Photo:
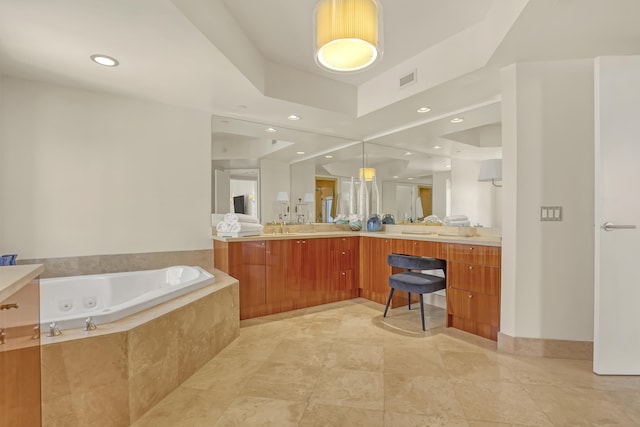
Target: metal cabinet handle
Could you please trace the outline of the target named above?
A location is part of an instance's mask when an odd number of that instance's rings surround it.
[[[469,299],[473,298],[473,296],[474,295],[470,294],[468,296]]]
[[[473,270],[473,266],[468,266],[469,271],[470,270]]]
[[[600,227],[605,231],[612,231],[618,229],[636,229],[636,225],[616,225],[610,222],[606,222]]]

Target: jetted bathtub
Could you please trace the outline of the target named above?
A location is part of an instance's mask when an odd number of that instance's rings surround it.
[[[44,333],[49,330],[49,324],[54,321],[61,330],[84,327],[86,317],[90,317],[96,325],[112,322],[214,283],[216,279],[212,274],[197,266],[173,266],[167,268],[152,270],[43,279],[40,282],[41,329]]]

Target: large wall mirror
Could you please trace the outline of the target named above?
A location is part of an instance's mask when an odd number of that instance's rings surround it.
[[[370,139],[365,142],[291,129],[270,126],[266,124],[217,116],[212,117],[212,213],[243,212],[259,217],[263,224],[270,222],[332,222],[351,213],[361,214],[360,197],[364,188],[367,196],[365,213],[391,214],[398,223],[419,221],[432,214],[441,219],[449,215],[466,215],[473,225],[501,227],[501,191],[487,182],[478,182],[478,174],[482,160],[501,157],[500,103],[496,102],[466,114],[467,127],[454,126],[449,120],[433,120]]]

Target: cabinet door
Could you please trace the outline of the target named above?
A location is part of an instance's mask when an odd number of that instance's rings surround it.
[[[39,279],[35,278],[21,289],[5,299],[0,304],[17,304],[14,308],[0,310],[0,326],[4,334],[4,343],[0,345],[0,426],[41,426],[41,378],[40,339],[32,339],[34,325],[40,324],[39,314]]]
[[[299,296],[299,291],[298,282],[293,280],[289,277],[291,273],[292,263],[292,246],[290,240],[271,240],[266,242],[266,300],[268,305],[280,305],[289,310],[293,308],[292,301]]]
[[[247,242],[233,242],[229,243],[229,274],[239,280],[240,290],[240,318],[243,319],[262,315],[266,301],[266,285],[265,262],[266,249],[265,241],[251,241]]]
[[[451,261],[447,265],[448,286],[456,288],[490,295],[498,295],[500,286],[500,267],[456,262]]]
[[[388,279],[392,271],[391,267],[387,264],[387,255],[392,252],[392,239],[371,237],[361,237],[361,256],[362,264],[360,288],[363,297],[382,304],[385,304],[389,292]]]
[[[447,288],[447,303],[448,309],[449,325],[491,339],[496,340],[499,327],[499,303],[498,296],[481,294],[479,293],[461,290],[454,288]]]
[[[312,267],[310,274],[310,282],[309,287],[314,293],[319,294],[315,296],[315,300],[322,301],[322,294],[330,289],[331,279],[331,239],[325,238],[311,239],[306,240],[306,255],[305,262]]]

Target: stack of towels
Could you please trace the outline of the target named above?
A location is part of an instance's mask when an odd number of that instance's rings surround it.
[[[469,221],[467,216],[465,215],[453,215],[445,217],[444,221],[443,221],[445,226],[455,226],[466,227],[470,226],[470,221]]]
[[[263,234],[263,227],[259,222],[258,218],[249,215],[232,213],[222,215],[222,220],[220,220],[221,216],[220,214],[212,214],[212,225],[215,225],[218,236],[225,237],[242,237],[259,235]]]

